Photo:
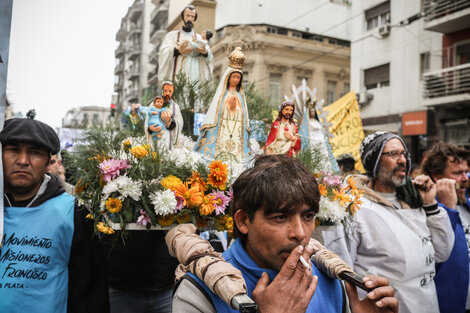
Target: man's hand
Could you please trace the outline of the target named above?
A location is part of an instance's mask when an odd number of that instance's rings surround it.
[[[196,49],[196,53],[197,52],[201,54],[206,54],[207,52],[207,51],[205,47],[206,46],[198,47],[200,46],[196,47],[195,51]]]
[[[441,178],[443,179],[439,179],[436,183],[437,193],[437,198],[439,202],[450,208],[455,209],[458,202],[458,200],[457,193],[455,187],[456,181],[452,179],[445,178]]]
[[[131,110],[132,114],[135,114],[136,113],[136,109],[137,111],[141,106],[141,104],[139,103],[132,103],[131,106]]]
[[[161,111],[160,117],[162,121],[165,125],[167,128],[170,125],[171,121],[171,116],[169,112],[167,111],[163,111],[162,113]]]
[[[276,277],[270,284],[268,275],[264,272],[252,293],[253,300],[258,304],[259,313],[283,313],[288,312],[292,313],[301,312],[305,312],[316,289],[318,280],[318,276],[312,276],[312,269],[306,269],[299,260],[301,255],[306,259],[311,267],[310,257],[313,251],[312,247],[308,245],[305,249],[301,246],[296,247],[291,253]]]
[[[394,297],[394,289],[390,286],[388,286],[388,281],[385,277],[368,275],[363,280],[367,288],[373,288],[373,290],[369,292],[363,300],[359,300],[356,287],[346,282],[346,290],[349,298],[351,311],[354,313],[398,313],[398,299]]]
[[[181,54],[188,54],[192,52],[193,50],[193,49],[190,43],[186,40],[187,41],[177,42],[176,44],[176,48],[180,53]]]
[[[417,188],[420,193],[423,200],[423,204],[424,206],[428,206],[436,203],[435,196],[436,198],[436,186],[433,182],[429,176],[421,174],[414,178],[413,182],[417,187]]]

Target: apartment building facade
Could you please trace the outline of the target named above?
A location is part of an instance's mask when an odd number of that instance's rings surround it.
[[[358,93],[362,120],[366,131],[385,130],[401,134],[410,149],[416,162],[420,161],[424,151],[438,140],[458,143],[459,140],[450,140],[451,136],[445,125],[447,118],[451,118],[448,110],[455,110],[462,113],[462,109],[466,106],[464,99],[468,96],[468,92],[461,88],[453,93],[460,93],[459,99],[451,98],[454,94],[444,94],[451,87],[444,84],[444,79],[451,86],[458,78],[445,73],[454,73],[456,69],[451,69],[459,57],[455,54],[458,49],[457,42],[465,41],[463,33],[468,34],[470,19],[463,6],[455,8],[458,16],[454,18],[450,12],[441,13],[440,17],[450,21],[437,21],[439,14],[432,14],[443,2],[450,6],[458,1],[434,1],[422,0],[404,1],[363,0],[353,2],[352,7],[351,72],[351,86]],[[452,28],[438,25],[448,23],[457,25]],[[458,75],[465,74],[466,65],[462,67]],[[465,44],[459,51],[466,51]],[[456,129],[455,121],[449,122]],[[464,117],[461,123],[467,123]],[[444,33],[444,28],[451,33]],[[466,18],[461,19],[462,13]]]

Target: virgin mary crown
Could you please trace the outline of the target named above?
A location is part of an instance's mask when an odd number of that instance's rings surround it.
[[[229,55],[229,66],[235,69],[239,69],[241,70],[245,61],[246,60],[245,55],[242,50],[241,47],[236,47],[233,52]]]

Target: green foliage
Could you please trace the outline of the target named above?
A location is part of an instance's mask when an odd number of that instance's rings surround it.
[[[175,90],[173,96],[174,101],[179,105],[181,110],[183,111],[187,110],[193,112],[206,112],[211,101],[215,93],[217,86],[210,81],[203,82],[197,81],[191,82],[183,72],[177,74],[176,78],[174,82]]]
[[[322,151],[322,147],[319,143],[318,145],[310,145],[302,149],[296,157],[299,160],[311,171],[314,173],[317,173],[327,171],[324,165],[329,163],[329,160],[324,151]]]

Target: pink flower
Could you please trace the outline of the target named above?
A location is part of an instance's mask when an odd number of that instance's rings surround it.
[[[327,185],[330,187],[336,187],[341,188],[342,183],[342,179],[341,176],[337,175],[334,175],[326,174],[323,179],[323,184]]]
[[[230,201],[233,201],[233,189],[232,188],[228,191],[227,196],[228,196]]]
[[[219,190],[215,190],[210,194],[214,196],[215,206],[215,211],[216,215],[223,214],[225,213],[226,206],[229,204],[230,200],[231,199],[227,196],[226,196],[224,192]]]
[[[136,225],[141,225],[145,227],[146,225],[151,223],[150,217],[148,215],[145,211],[141,209],[140,212],[141,215],[138,217]]]
[[[107,182],[111,181],[111,180],[116,177],[120,174],[119,170],[126,169],[131,167],[129,161],[125,160],[119,160],[112,159],[108,160],[105,160],[99,164],[99,167],[103,176],[104,181]]]
[[[175,196],[176,200],[177,200],[177,204],[174,210],[174,213],[176,213],[180,211],[184,206],[184,198],[177,196]]]

